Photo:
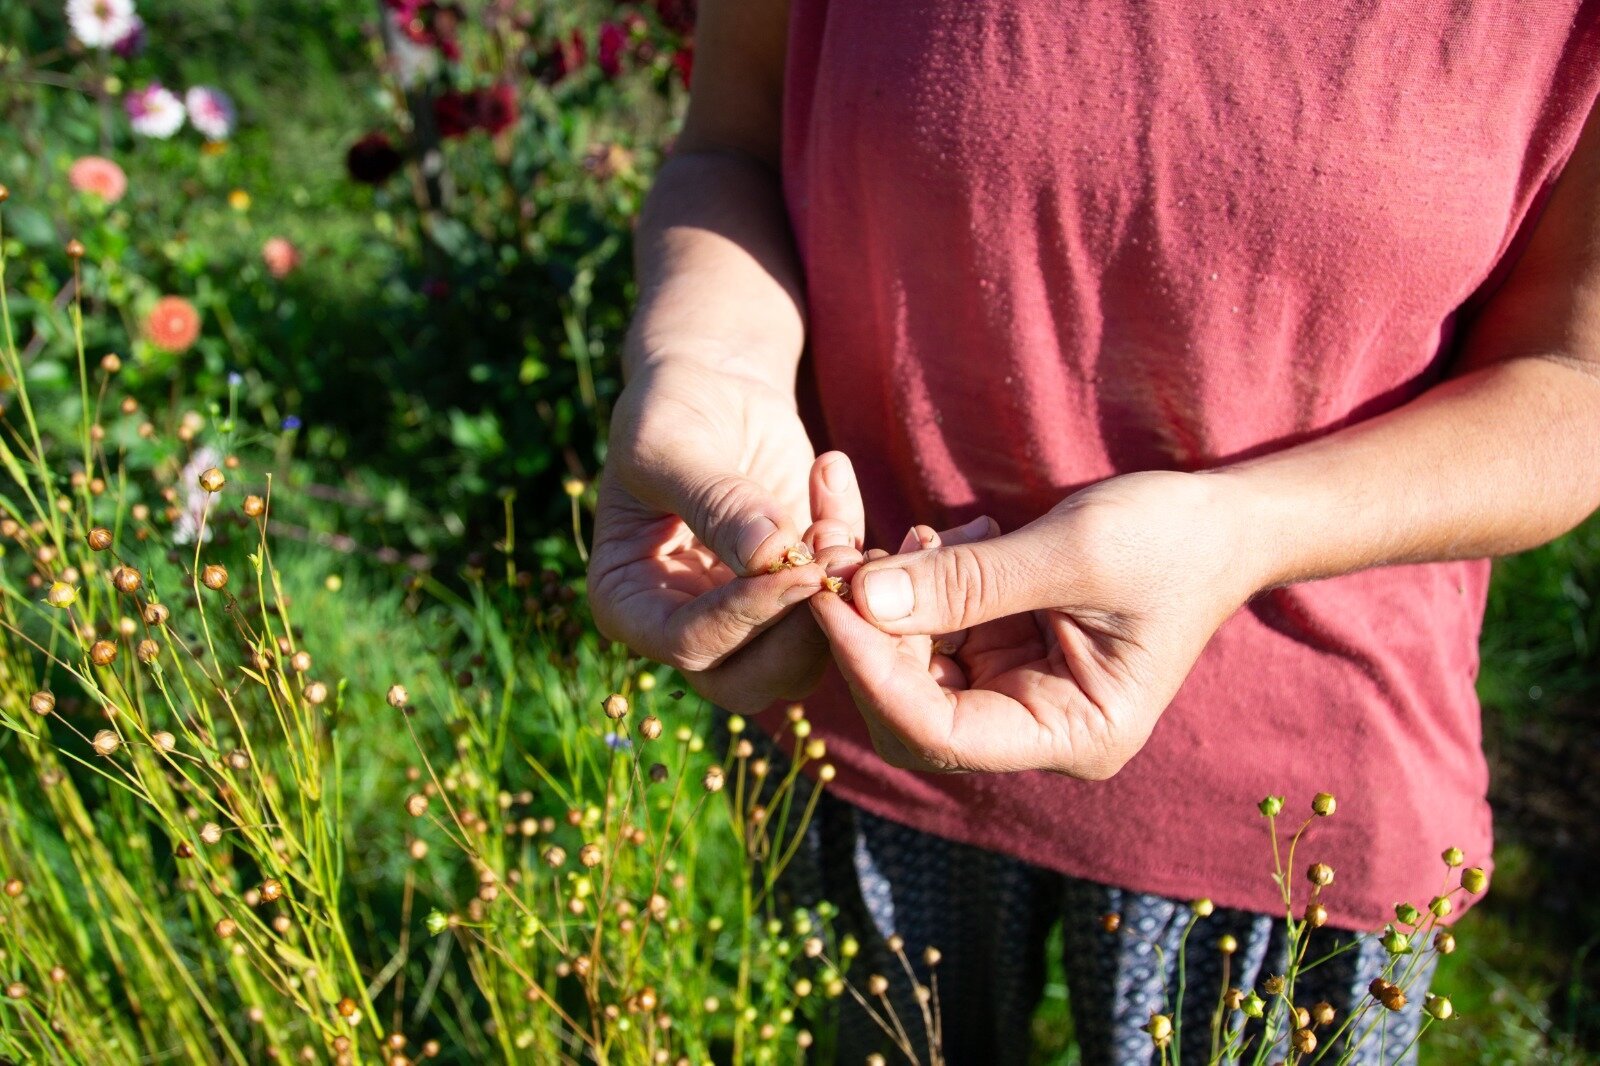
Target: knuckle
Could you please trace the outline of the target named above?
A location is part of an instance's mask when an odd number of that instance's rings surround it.
[[[933,593],[942,618],[950,629],[964,629],[975,623],[980,616],[991,581],[981,554],[965,546],[938,549],[934,554],[933,579]]]

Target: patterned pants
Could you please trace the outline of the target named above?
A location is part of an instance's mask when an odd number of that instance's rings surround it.
[[[1077,1043],[1084,1066],[1139,1066],[1160,1061],[1144,1028],[1152,1011],[1167,1012],[1176,996],[1178,943],[1191,916],[1188,902],[1128,891],[1062,875],[1003,855],[949,841],[881,818],[824,793],[800,851],[783,877],[790,902],[804,907],[826,899],[839,908],[834,934],[853,934],[862,946],[847,975],[864,992],[867,975],[880,974],[891,981],[887,994],[924,1064],[929,1061],[922,1011],[900,960],[887,948],[886,938],[898,933],[921,982],[930,979],[921,957],[926,945],[938,947],[937,989],[944,1058],[951,1065],[1011,1066],[1029,1063],[1031,1018],[1043,992],[1046,942],[1056,921],[1063,923],[1063,959]],[[1225,986],[1249,989],[1287,968],[1287,943],[1281,918],[1219,907],[1195,926],[1188,939],[1179,1062],[1210,1063],[1213,1017]],[[1353,1053],[1345,1046],[1326,1047],[1330,1035],[1367,996],[1367,985],[1384,967],[1386,955],[1374,939],[1367,939],[1301,974],[1294,996],[1299,1005],[1328,1002],[1338,1014],[1333,1028],[1319,1028],[1319,1062],[1367,1066],[1414,1063],[1422,997],[1432,976],[1431,956],[1408,987],[1410,1001],[1400,1013],[1369,1008],[1352,1032],[1369,1035]],[[855,1064],[877,1051],[890,1063],[907,1061],[869,1014],[847,993],[841,1007],[838,1063]],[[1314,960],[1358,938],[1326,927],[1314,933],[1306,959]],[[1224,934],[1234,935],[1240,947],[1227,963],[1215,946]],[[1263,1061],[1277,1063],[1289,1057],[1287,1048],[1274,1048]],[[1103,927],[1108,913],[1121,916],[1115,933]],[[1244,1057],[1253,1060],[1258,1036]]]

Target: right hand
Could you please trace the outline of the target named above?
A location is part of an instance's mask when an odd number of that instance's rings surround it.
[[[840,452],[815,458],[789,390],[715,366],[679,363],[650,365],[630,379],[615,409],[608,461],[599,488],[588,591],[599,631],[640,654],[678,668],[697,692],[729,710],[751,714],[778,700],[803,698],[814,688],[828,662],[828,645],[810,610],[793,610],[821,588],[832,549],[859,551],[864,534],[864,513],[852,466]],[[769,566],[803,540],[821,555],[817,563],[768,573]]]

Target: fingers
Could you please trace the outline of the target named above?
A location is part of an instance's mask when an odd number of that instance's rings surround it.
[[[799,533],[783,505],[763,486],[737,473],[685,462],[668,469],[635,472],[630,484],[641,501],[667,514],[679,515],[696,537],[736,574],[759,575],[781,558],[786,549],[800,543]]]
[[[811,545],[815,551],[836,547],[850,546],[859,551],[865,538],[865,512],[861,492],[851,461],[843,452],[833,451],[819,456],[813,464],[810,476],[810,502],[817,538]]]
[[[691,686],[702,696],[728,710],[744,714],[758,713],[778,700],[801,700],[814,691],[828,663],[828,643],[810,610],[795,610],[783,616],[780,620],[753,638],[748,645],[709,671],[685,674]]]
[[[938,634],[956,632],[999,617],[1050,606],[1061,578],[1052,571],[1052,554],[1045,538],[1030,527],[1004,536],[992,536],[995,529],[991,519],[980,518],[950,533],[941,547],[868,563],[852,579],[853,599],[862,615],[883,631],[896,634]]]
[[[821,590],[824,567],[815,563],[749,578],[735,579],[678,606],[667,621],[663,644],[669,653],[661,659],[684,671],[704,671],[714,668],[784,617],[795,606]]]

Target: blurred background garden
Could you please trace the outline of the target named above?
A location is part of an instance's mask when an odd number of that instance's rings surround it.
[[[605,1026],[660,1028],[639,1061],[788,1060],[825,1035],[807,1028],[834,971],[799,964],[816,930],[749,887],[783,860],[784,832],[764,819],[805,813],[714,752],[707,710],[672,680],[595,637],[582,605],[582,544],[630,302],[631,224],[682,112],[693,67],[693,0],[8,0],[0,10],[0,206],[11,354],[0,374],[0,429],[17,460],[8,468],[0,672],[1,870],[45,916],[0,925],[0,979],[30,986],[0,1009],[0,1036],[71,1062],[85,1044],[45,1035],[65,1008],[95,1014],[96,1036],[134,1060],[164,1042],[157,1005],[129,1006],[129,983],[157,997],[215,996],[215,1013],[170,1040],[180,1058],[228,1035],[222,1061],[338,1061],[336,1025],[373,1015],[370,1037],[413,1033],[393,1054],[463,1061],[573,1051],[577,1044],[519,1021],[547,983],[551,1009],[597,1011],[592,1047],[635,1046]],[[1600,523],[1592,521],[1553,546],[1497,564],[1480,681],[1499,840],[1493,891],[1457,928],[1462,947],[1440,967],[1460,1018],[1428,1035],[1424,1062],[1600,1062],[1600,824],[1591,791],[1600,774]],[[106,726],[105,698],[173,708],[167,681],[221,678],[224,668],[249,673],[266,703],[189,722],[198,748],[188,789],[217,788],[242,840],[197,873],[177,865],[211,818],[194,795],[162,793],[158,722]],[[133,639],[155,624],[108,593],[62,605],[71,622],[24,620],[57,581],[86,591],[111,561],[56,557],[100,525],[176,613],[192,602],[237,646],[219,649],[203,624],[171,639],[201,653],[137,682]],[[622,973],[572,974],[572,946],[539,906],[573,917],[607,908],[625,945]],[[300,940],[174,882],[171,872],[294,903]],[[214,962],[209,934],[272,957],[288,994],[313,1021],[252,1005],[270,996],[243,963]],[[498,882],[562,868],[556,896],[497,924]],[[1037,1029],[1041,1062],[1070,1058],[1062,982],[1054,978]],[[61,642],[118,632],[128,641],[114,678],[59,651]],[[267,716],[291,749],[280,764],[246,754],[249,715]],[[143,909],[173,916],[154,952],[126,949]],[[639,958],[667,973],[701,975],[669,990],[631,972]],[[669,949],[648,931],[651,920],[696,931]],[[229,485],[213,499],[191,486],[214,467]],[[51,714],[27,716],[34,689],[53,692]],[[615,720],[597,708],[614,691],[633,705]],[[213,558],[233,575],[215,588],[199,564]],[[50,993],[35,976],[60,966],[72,974]],[[332,774],[306,753],[346,751]],[[706,800],[722,772],[734,803]],[[118,786],[103,756],[130,759]],[[39,956],[44,939],[74,959]]]

